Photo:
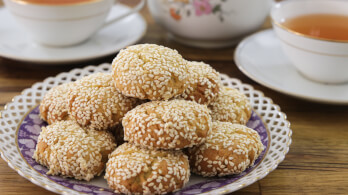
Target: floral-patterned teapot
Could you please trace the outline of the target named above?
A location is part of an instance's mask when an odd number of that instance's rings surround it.
[[[265,18],[268,16],[271,5],[273,1],[271,0],[148,0],[148,6],[153,17],[158,23],[169,31],[172,38],[181,43],[193,46],[207,48],[216,48],[234,45],[243,37],[258,30],[264,22]]]

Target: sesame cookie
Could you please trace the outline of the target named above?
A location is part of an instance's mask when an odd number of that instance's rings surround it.
[[[82,128],[74,121],[70,120],[71,121],[60,121],[52,124],[46,127],[42,127],[42,131],[39,136],[35,151],[33,157],[37,162],[47,167],[49,170],[46,174],[53,175],[60,175],[68,177],[73,177],[76,179],[88,181],[97,175],[100,175],[104,169],[105,163],[107,162],[108,156],[116,147],[113,136],[108,132],[104,131],[86,130]]]
[[[207,137],[206,142],[201,145],[190,148],[188,152],[191,168],[194,173],[204,176],[204,177],[221,176],[236,174],[243,172],[248,167],[253,165],[256,160],[263,150],[263,145],[257,132],[243,125],[228,123],[230,122],[213,122],[212,133]]]
[[[241,124],[245,125],[249,119],[251,115],[252,111],[250,103],[246,96],[236,89],[231,88],[227,87],[224,87],[214,100],[210,103],[208,107],[211,111],[211,115],[214,122],[215,121],[230,122],[236,124]]]
[[[190,170],[187,156],[180,151],[151,150],[135,146],[129,143],[125,143],[117,148],[115,151],[110,154],[106,167],[106,171],[105,178],[110,188],[116,191],[116,193],[133,194],[164,194],[178,190],[184,186],[188,182],[190,175]]]
[[[68,96],[69,103],[68,107],[70,115],[82,126],[97,130],[105,130],[113,127],[120,123],[123,117],[126,113],[137,105],[138,101],[134,98],[130,98],[123,95],[117,91],[113,84],[112,77],[110,73],[96,73],[83,78],[76,82],[74,90],[71,90]]]
[[[51,124],[57,121],[59,121],[67,119],[69,115],[68,112],[68,99],[67,101],[68,92],[73,88],[74,84],[75,83],[67,83],[60,85],[52,88],[45,94],[39,108],[40,110],[40,114],[41,118],[47,122],[49,124]]]
[[[182,93],[186,87],[186,81],[188,76],[187,67],[187,63],[177,51],[166,47],[153,44],[141,44],[132,46],[122,50],[113,61],[112,68],[113,78],[117,89],[124,95],[141,99],[160,100],[167,100]]]
[[[209,65],[201,62],[190,61],[192,62],[188,62],[189,77],[188,80],[188,86],[184,92],[177,98],[181,98],[194,101],[198,103],[207,105],[216,97],[222,86],[220,78],[219,73],[215,70]]]
[[[125,116],[122,122],[124,129],[124,136],[125,140],[136,145],[140,145],[148,148],[167,149],[180,149],[193,146],[204,142],[206,137],[211,130],[211,117],[209,113],[209,109],[205,106],[192,101],[178,100],[173,100],[169,101],[154,101],[143,104],[128,112]]]

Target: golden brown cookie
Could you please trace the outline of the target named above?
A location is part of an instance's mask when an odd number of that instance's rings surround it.
[[[263,145],[257,132],[243,125],[228,123],[230,122],[213,122],[212,133],[207,137],[206,142],[201,145],[188,149],[188,154],[190,161],[191,170],[195,173],[205,177],[220,176],[238,174],[242,172],[248,167],[253,165],[256,160],[263,150]]]
[[[52,88],[45,94],[39,108],[40,110],[40,114],[41,118],[47,122],[49,124],[51,124],[57,121],[65,120],[69,117],[68,110],[68,92],[73,88],[74,84],[75,83],[66,83],[61,85]]]
[[[183,187],[188,182],[190,175],[190,170],[187,156],[180,151],[150,150],[135,146],[128,143],[125,143],[117,148],[109,157],[108,163],[107,161],[105,179],[107,180],[109,187],[117,193],[132,194],[164,194],[175,191]]]
[[[141,99],[160,100],[167,100],[182,93],[186,87],[186,81],[188,76],[187,67],[187,63],[177,51],[166,47],[153,44],[141,44],[132,46],[122,50],[113,61],[112,66],[113,79],[118,90],[124,95]]]
[[[89,181],[93,177],[102,173],[109,154],[115,149],[116,145],[113,136],[108,132],[104,131],[86,130],[82,128],[74,121],[70,120],[71,121],[60,121],[52,124],[46,127],[42,127],[42,131],[39,136],[37,145],[33,157],[37,162],[47,167],[49,170],[46,174],[53,175],[60,175],[68,177],[72,177],[76,179]]]
[[[202,62],[188,61],[188,69],[189,75],[188,82],[188,86],[182,94],[177,97],[182,98],[186,100],[190,100],[194,101],[198,103],[207,105],[217,96],[219,91],[222,86],[220,78],[219,73],[215,70],[209,65]]]
[[[121,122],[122,118],[126,113],[137,105],[138,100],[134,98],[130,98],[123,95],[117,91],[113,84],[111,74],[107,73],[96,73],[83,78],[76,82],[74,89],[70,91],[68,98],[69,102],[68,107],[70,115],[82,126],[97,130],[106,130],[112,128]]]
[[[230,122],[236,124],[241,124],[245,125],[249,119],[251,115],[252,111],[250,103],[246,96],[236,89],[231,88],[227,87],[223,87],[223,88],[217,96],[207,107],[211,110],[211,114],[213,121]]]
[[[192,101],[178,100],[172,100],[170,101],[154,101],[143,104],[128,112],[125,116],[122,122],[124,129],[125,140],[136,145],[140,145],[148,148],[167,149],[180,149],[193,146],[204,142],[207,135],[211,130],[211,117],[209,113],[209,109],[205,106]]]

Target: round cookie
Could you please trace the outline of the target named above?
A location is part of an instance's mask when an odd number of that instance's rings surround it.
[[[178,97],[186,100],[190,100],[194,101],[198,103],[207,105],[217,96],[219,91],[222,86],[220,78],[219,73],[215,70],[209,65],[202,62],[190,61],[192,62],[188,62],[189,77],[188,80],[188,86],[183,93]]]
[[[110,188],[116,191],[116,193],[129,194],[164,194],[175,191],[183,187],[188,182],[190,175],[190,171],[188,157],[179,151],[151,150],[135,146],[129,143],[125,143],[117,148],[115,151],[110,154],[106,167],[106,171],[105,178]]]
[[[59,121],[46,127],[42,127],[42,131],[39,136],[35,151],[33,157],[37,162],[47,167],[49,170],[46,174],[53,175],[60,175],[68,177],[73,177],[76,179],[88,181],[97,175],[100,175],[103,171],[109,155],[116,147],[112,134],[108,132],[91,130],[87,131],[80,127],[75,121],[70,120],[68,121]]]
[[[191,171],[204,177],[221,176],[237,174],[242,172],[248,167],[253,165],[256,160],[263,150],[263,145],[257,132],[243,125],[228,123],[230,122],[213,122],[212,133],[207,137],[206,142],[201,145],[188,149],[188,154],[190,161]]]
[[[75,83],[66,83],[54,87],[49,90],[44,96],[39,108],[40,110],[40,114],[41,118],[47,122],[49,124],[51,124],[57,121],[65,120],[69,117],[68,110],[68,102],[67,98],[68,96],[68,92],[73,88],[74,84]]]
[[[74,89],[70,91],[68,98],[69,102],[68,107],[70,115],[82,126],[97,130],[106,130],[115,126],[120,123],[123,117],[126,113],[137,105],[138,100],[134,98],[130,98],[123,95],[117,91],[113,84],[112,77],[110,73],[96,73],[91,75],[87,76],[76,82]]]
[[[223,87],[219,94],[217,96],[207,107],[211,110],[211,114],[213,121],[231,122],[232,123],[245,125],[251,116],[252,111],[250,103],[246,96],[239,91],[239,90],[227,87]]]
[[[166,149],[180,149],[200,144],[204,142],[208,134],[211,130],[211,117],[209,113],[209,109],[205,106],[192,101],[178,100],[173,100],[169,101],[154,101],[143,104],[128,112],[123,119],[122,124],[124,128],[124,139],[131,143],[149,148]]]
[[[186,81],[188,76],[187,67],[187,63],[177,51],[166,47],[153,44],[141,44],[132,46],[122,49],[112,63],[112,72],[116,88],[124,95],[141,99],[160,100],[167,100],[182,93],[186,87]]]

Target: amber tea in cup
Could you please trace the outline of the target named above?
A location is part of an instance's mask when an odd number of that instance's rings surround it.
[[[287,19],[281,24],[289,29],[298,33],[322,39],[333,40],[348,41],[348,16],[343,15],[331,14],[309,14],[307,15],[303,15],[292,18]]]

